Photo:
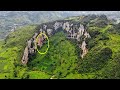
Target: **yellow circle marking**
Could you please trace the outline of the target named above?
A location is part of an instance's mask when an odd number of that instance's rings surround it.
[[[46,54],[49,48],[49,41],[48,36],[44,33],[41,32],[37,37],[36,40],[35,47],[39,54]],[[42,35],[42,34],[46,37],[48,42],[48,46],[45,52],[40,52],[38,49],[36,44],[38,40],[38,37]]]

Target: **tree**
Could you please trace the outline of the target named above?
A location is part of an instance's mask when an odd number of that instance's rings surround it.
[[[97,30],[93,31],[90,31],[90,34],[92,38],[97,38],[95,37],[101,33]]]
[[[112,54],[112,51],[109,47],[105,47],[107,48],[102,49],[100,53],[100,56],[102,56],[104,60],[111,58]]]
[[[97,70],[101,70],[99,69],[103,68],[106,63],[112,56],[112,50],[110,48],[106,47],[107,48],[103,48],[101,51],[100,49],[97,51],[98,50],[89,52],[88,53],[78,65],[78,72],[82,73],[95,72]]]
[[[96,44],[97,46],[97,41],[94,39],[90,39],[88,43],[87,48],[90,49],[94,47]]]
[[[109,37],[105,34],[101,34],[99,40],[109,40]]]
[[[30,74],[24,73],[22,77],[22,79],[29,79],[30,76],[28,75]]]

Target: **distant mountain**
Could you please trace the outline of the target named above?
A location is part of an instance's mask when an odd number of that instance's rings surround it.
[[[4,39],[8,34],[9,32],[15,28],[16,28],[16,24],[18,26],[23,26],[29,24],[39,24],[45,22],[51,21],[53,20],[62,19],[66,17],[75,15],[76,13],[67,12],[53,11],[1,11],[0,14],[0,39]]]
[[[7,36],[10,31],[16,27],[16,25],[19,26],[23,26],[29,24],[35,24],[49,21],[57,19],[59,19],[62,17],[56,14],[57,13],[43,12],[24,12],[20,11],[22,12],[14,11],[2,11],[4,12],[0,12],[0,38],[3,39]]]
[[[0,39],[4,39],[9,33],[10,31],[14,31],[15,28],[19,26],[21,27],[22,26],[30,24],[39,24],[45,22],[51,21],[59,19],[63,19],[70,16],[78,16],[82,15],[95,14],[104,14],[108,16],[108,18],[120,18],[120,12],[118,11],[0,11]]]

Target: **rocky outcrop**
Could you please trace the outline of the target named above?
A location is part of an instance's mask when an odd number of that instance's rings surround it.
[[[81,47],[82,51],[83,51],[81,55],[82,58],[87,54],[88,50],[86,47],[86,45],[87,45],[85,41],[83,41]]]
[[[86,38],[91,38],[90,34],[89,33],[88,34],[86,30],[84,34],[86,40]]]
[[[37,45],[41,48],[43,44],[43,37],[41,36],[38,37]]]
[[[61,27],[62,27],[62,22],[55,22],[55,24],[53,26],[55,30],[56,30]]]
[[[63,25],[63,29],[67,31],[67,33],[70,29],[70,25],[69,22],[65,22]]]
[[[25,47],[27,48],[25,48],[23,56],[21,61],[22,61],[23,64],[27,64],[29,58],[28,57],[28,46]]]
[[[46,23],[40,25],[40,27],[39,31],[35,33],[31,39],[27,41],[27,45],[24,51],[23,58],[22,57],[22,62],[23,64],[27,64],[28,61],[30,56],[35,54],[36,52],[36,50],[35,45],[36,45],[41,48],[43,46],[45,39],[46,41],[46,36],[44,35],[43,34],[38,37],[38,41],[36,43],[36,39],[37,37],[41,32],[45,34],[49,37],[50,37],[56,33],[59,29],[60,28],[61,28],[60,30],[64,29],[62,30],[66,31],[67,37],[67,38],[72,39],[77,39],[75,40],[80,41],[81,36],[85,36],[84,40],[81,45],[80,47],[82,50],[83,51],[81,55],[82,58],[87,54],[88,50],[86,47],[86,45],[87,45],[85,41],[87,37],[88,38],[91,38],[89,33],[85,29],[83,25],[79,23],[74,23],[68,20],[69,21],[63,20],[59,21],[58,21]]]
[[[47,29],[47,33],[50,37],[52,34],[53,30],[51,29]],[[56,31],[56,26],[55,29]]]
[[[43,29],[47,30],[45,29],[47,29],[47,25],[43,25]]]

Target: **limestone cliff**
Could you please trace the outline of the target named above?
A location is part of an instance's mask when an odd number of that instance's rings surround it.
[[[24,51],[24,54],[21,61],[22,61],[23,64],[27,64],[29,58],[28,57],[28,47],[27,45]]]
[[[91,38],[90,34],[85,29],[83,25],[79,23],[79,25],[77,22],[77,24],[73,22],[72,22],[69,20],[60,20],[58,21],[50,22],[41,24],[39,28],[39,31],[35,33],[33,37],[29,40],[28,39],[27,45],[24,51],[24,56],[23,54],[22,62],[23,64],[27,64],[29,57],[28,55],[31,55],[36,53],[35,42],[40,48],[42,47],[46,37],[43,35],[40,36],[42,37],[38,37],[38,41],[37,42],[35,41],[37,36],[42,32],[43,33],[44,33],[49,37],[50,37],[55,34],[58,30],[64,30],[67,35],[67,37],[65,38],[74,39],[78,41],[80,41],[81,36],[84,36],[84,41],[82,41],[82,43],[80,47],[82,50],[81,56],[82,58],[87,54],[88,50],[86,47],[86,45],[87,45],[85,41],[87,37],[88,38]]]

